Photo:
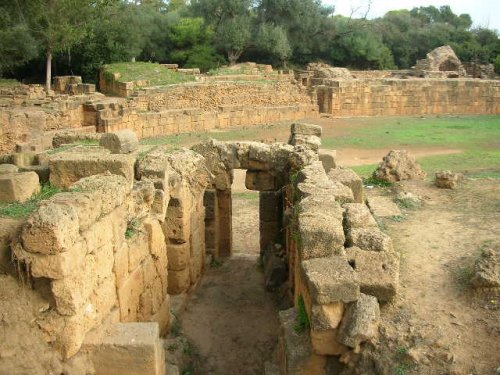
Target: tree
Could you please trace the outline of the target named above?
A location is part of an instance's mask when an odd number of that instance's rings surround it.
[[[287,62],[291,55],[292,50],[291,49],[286,32],[283,27],[265,23],[260,25],[256,40],[256,45],[258,49],[271,55],[277,58],[284,67],[287,67]]]

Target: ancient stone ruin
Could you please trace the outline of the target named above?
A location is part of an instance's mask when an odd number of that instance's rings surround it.
[[[433,78],[452,78],[465,77],[467,72],[451,47],[447,45],[436,48],[427,54],[427,58],[422,60],[418,60],[414,68],[417,76]]]
[[[47,299],[49,306],[37,324],[46,336],[46,340],[66,358],[85,355],[89,358],[98,374],[121,373],[164,374],[165,360],[159,337],[171,328],[170,297],[194,287],[202,274],[208,257],[218,258],[231,256],[231,185],[233,169],[246,169],[246,187],[260,192],[260,251],[279,243],[284,250],[283,263],[288,275],[287,285],[295,303],[310,318],[310,326],[298,337],[294,328],[297,309],[281,312],[282,335],[279,340],[279,366],[284,373],[321,373],[329,355],[343,355],[376,337],[380,301],[390,301],[397,292],[399,257],[392,249],[391,240],[378,227],[368,207],[363,203],[360,179],[352,171],[330,167],[326,173],[319,152],[321,127],[296,122],[291,129],[290,143],[226,142],[211,140],[188,149],[169,151],[168,147],[159,147],[142,154],[130,146],[135,143],[128,132],[108,133],[101,138],[101,146],[77,146],[59,149],[46,159],[51,185],[65,190],[45,201],[26,219],[16,220],[1,218],[2,228],[8,228],[10,241],[2,242],[2,269],[18,276]],[[2,179],[16,181],[23,173],[5,164]]]

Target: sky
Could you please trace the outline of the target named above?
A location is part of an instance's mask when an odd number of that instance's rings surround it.
[[[472,18],[473,22],[473,26],[479,26],[486,27],[500,31],[500,0],[402,0],[371,0],[371,6],[368,14],[368,18],[373,18],[380,17],[390,10],[405,9],[411,9],[415,7],[432,5],[438,7],[445,5],[449,5],[455,14],[468,13]],[[353,8],[358,10],[354,17],[363,15],[366,11],[369,0],[323,0],[323,5],[335,5],[335,14],[340,14],[346,16],[350,16]]]

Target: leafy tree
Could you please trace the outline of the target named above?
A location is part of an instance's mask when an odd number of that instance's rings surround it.
[[[284,67],[286,67],[288,59],[290,58],[292,50],[285,30],[282,26],[276,26],[272,24],[261,24],[256,39],[256,46],[261,51],[269,54],[277,58]]]

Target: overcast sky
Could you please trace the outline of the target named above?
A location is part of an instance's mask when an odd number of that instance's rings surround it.
[[[433,5],[437,7],[444,5],[449,5],[455,14],[468,13],[472,18],[474,26],[479,26],[488,27],[492,29],[500,30],[500,0],[405,0],[372,0],[370,11],[368,17],[373,18],[382,16],[387,12],[391,10],[404,9],[410,9],[414,7]],[[323,4],[335,5],[335,14],[339,14],[347,16],[351,15],[351,9],[359,9],[358,16],[362,15],[365,11],[369,0],[323,0]]]

